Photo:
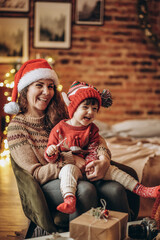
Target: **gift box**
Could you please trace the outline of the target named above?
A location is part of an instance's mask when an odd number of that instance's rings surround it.
[[[99,219],[94,216],[92,216],[90,211],[88,211],[70,222],[70,237],[71,237],[75,240],[121,240],[125,238],[126,234],[126,230],[128,218],[128,214],[126,213],[119,212],[115,211],[109,211],[109,215],[108,219]]]

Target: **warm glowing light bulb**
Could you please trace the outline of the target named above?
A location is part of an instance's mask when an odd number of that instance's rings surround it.
[[[5,76],[8,77],[10,76],[10,73],[6,73]]]
[[[7,135],[7,131],[5,129],[3,132],[4,135]]]
[[[10,71],[12,74],[15,73],[16,70],[15,69],[11,69]]]
[[[4,148],[7,149],[8,149],[8,142],[6,138],[4,141]]]
[[[50,63],[52,63],[53,59],[52,57],[48,57],[47,61]]]
[[[63,87],[62,85],[58,85],[57,88],[58,91],[62,91]]]
[[[4,92],[4,95],[7,96],[9,95],[9,92]]]
[[[0,87],[3,87],[4,85],[4,83],[0,82]]]
[[[11,82],[10,87],[11,88],[15,87],[14,86],[14,82],[15,81]]]
[[[10,121],[10,116],[8,115],[5,116],[5,120],[8,124]]]
[[[7,100],[10,101],[13,99],[11,97],[7,97]]]

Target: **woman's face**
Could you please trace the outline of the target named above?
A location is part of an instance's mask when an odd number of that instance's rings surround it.
[[[53,80],[49,79],[41,79],[31,84],[28,88],[27,94],[28,108],[27,115],[31,115],[33,117],[37,117],[42,116],[50,101],[54,95],[54,85]]]

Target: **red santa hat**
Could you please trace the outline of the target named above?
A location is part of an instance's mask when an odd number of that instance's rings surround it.
[[[22,91],[21,90],[33,83],[41,79],[52,79],[55,85],[57,86],[59,82],[58,77],[56,73],[51,67],[48,62],[44,59],[31,59],[33,60],[29,60],[24,63],[16,74],[15,76],[14,83],[14,87],[12,93],[12,101],[4,106],[4,111],[9,114],[16,114],[18,113],[20,109],[18,103],[16,102],[18,97],[18,93]]]
[[[110,93],[109,90],[103,90],[103,92],[101,94],[98,89],[97,89],[93,86],[87,84],[83,82],[79,82],[75,81],[71,86],[66,96],[65,92],[64,94],[63,92],[62,95],[67,106],[68,107],[69,117],[72,118],[74,113],[81,102],[88,98],[94,98],[98,100],[98,111],[100,107],[100,106],[107,107],[111,106],[112,104],[112,98]]]

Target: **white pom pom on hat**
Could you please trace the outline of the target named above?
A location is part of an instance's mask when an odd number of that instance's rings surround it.
[[[5,104],[4,108],[4,112],[8,113],[9,114],[18,114],[18,113],[20,109],[18,103],[14,102],[10,102],[6,104]]]
[[[16,114],[18,113],[20,109],[18,103],[16,102],[18,97],[18,92],[20,92],[20,91],[34,82],[35,82],[41,79],[52,79],[55,85],[57,86],[59,83],[58,77],[56,73],[51,67],[48,62],[44,59],[31,59],[33,60],[29,60],[24,63],[16,74],[15,77],[14,83],[14,87],[12,93],[12,101],[7,104],[5,104],[4,109],[5,112],[9,114]]]

